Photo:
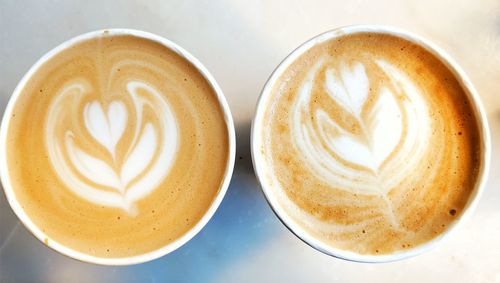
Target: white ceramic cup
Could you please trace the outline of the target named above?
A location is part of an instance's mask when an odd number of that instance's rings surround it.
[[[37,238],[51,248],[72,258],[91,263],[107,265],[127,265],[145,262],[158,258],[175,250],[183,245],[191,239],[204,227],[214,214],[221,202],[227,190],[233,172],[235,153],[235,133],[233,119],[228,105],[221,89],[213,77],[198,59],[176,44],[162,37],[146,32],[128,29],[110,29],[91,32],[73,38],[63,43],[47,53],[34,64],[16,87],[10,99],[4,114],[0,131],[0,176],[7,199],[14,212],[29,231]],[[48,236],[30,219],[16,198],[9,176],[6,158],[6,142],[9,123],[14,106],[24,87],[27,82],[43,63],[49,60],[55,55],[80,42],[91,39],[101,37],[104,33],[108,35],[127,35],[147,39],[161,44],[175,52],[195,66],[213,88],[224,114],[224,118],[227,126],[229,151],[226,171],[218,193],[209,208],[195,226],[178,239],[156,250],[136,256],[115,258],[107,258],[97,257],[74,250],[59,243]]]
[[[251,150],[254,169],[264,194],[269,204],[282,223],[293,233],[308,245],[328,255],[347,260],[361,262],[387,262],[399,260],[417,255],[429,250],[443,239],[452,235],[453,231],[471,215],[477,203],[484,188],[489,169],[491,143],[486,115],[476,90],[461,68],[442,50],[430,42],[414,34],[391,27],[372,25],[355,25],[335,29],[319,35],[307,41],[296,49],[282,61],[274,71],[264,86],[257,104],[256,111],[252,125],[251,140]],[[280,205],[272,191],[271,185],[268,180],[264,177],[267,171],[264,153],[260,149],[262,145],[262,133],[266,123],[263,119],[265,110],[272,101],[271,94],[272,88],[283,73],[297,58],[313,47],[326,41],[349,34],[361,33],[363,32],[373,32],[387,34],[403,38],[424,48],[434,55],[449,68],[465,90],[472,104],[472,108],[476,115],[480,134],[482,151],[481,162],[482,166],[479,171],[477,182],[460,218],[453,222],[447,230],[437,237],[412,249],[402,251],[387,255],[366,255],[339,249],[329,246],[317,239],[305,230],[292,219]]]

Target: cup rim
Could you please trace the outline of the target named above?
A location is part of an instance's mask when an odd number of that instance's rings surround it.
[[[213,216],[225,196],[233,173],[235,158],[236,142],[234,124],[230,109],[222,90],[208,69],[193,55],[177,44],[165,38],[155,34],[135,29],[121,28],[111,28],[92,31],[74,37],[60,44],[45,54],[33,64],[17,85],[10,98],[4,113],[0,129],[0,177],[8,203],[23,225],[39,240],[47,246],[58,252],[71,258],[90,263],[116,266],[137,264],[153,260],[172,252],[180,247],[197,235]],[[40,67],[54,56],[74,45],[81,42],[99,37],[105,35],[115,36],[120,35],[127,35],[145,39],[158,43],[173,51],[194,66],[211,86],[215,93],[219,104],[222,109],[227,130],[228,140],[228,157],[223,178],[218,191],[211,204],[197,223],[183,235],[174,241],[160,248],[146,253],[127,257],[114,257],[110,258],[93,256],[67,247],[52,239],[41,230],[30,218],[17,200],[9,177],[6,153],[6,143],[8,128],[13,109],[26,83]]]
[[[484,189],[489,171],[491,151],[491,145],[490,134],[486,114],[477,92],[472,83],[463,70],[445,51],[428,40],[411,32],[390,26],[382,25],[350,25],[330,30],[315,36],[304,42],[285,57],[274,70],[263,87],[257,103],[251,129],[251,151],[254,170],[266,200],[278,219],[295,235],[306,244],[319,251],[330,256],[354,262],[371,263],[379,263],[396,261],[416,256],[432,249],[441,241],[455,232],[471,215],[477,204]],[[450,70],[464,89],[472,105],[481,139],[482,152],[481,159],[482,163],[475,186],[459,218],[454,221],[438,236],[411,249],[385,255],[378,255],[362,254],[330,246],[317,239],[304,229],[283,210],[272,191],[271,186],[267,180],[265,167],[267,162],[260,150],[262,142],[262,130],[264,113],[270,100],[272,89],[285,70],[300,56],[315,46],[329,40],[351,34],[363,33],[370,32],[392,35],[407,40],[420,46],[432,54]]]

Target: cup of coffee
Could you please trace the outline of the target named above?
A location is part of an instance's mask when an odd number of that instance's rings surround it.
[[[290,54],[275,70],[263,88],[257,107],[252,127],[251,145],[254,169],[268,202],[280,220],[303,241],[323,253],[347,260],[363,262],[384,262],[398,260],[416,255],[428,250],[450,233],[470,215],[480,196],[487,176],[490,156],[490,141],[487,120],[478,95],[467,77],[457,64],[439,48],[418,36],[389,27],[368,25],[344,27],[321,34],[306,42]]]
[[[17,86],[8,104],[2,123],[0,141],[0,157],[1,179],[9,203],[16,214],[31,233],[48,246],[63,254],[82,261],[108,265],[123,265],[139,263],[155,259],[177,249],[196,235],[210,219],[225,195],[233,170],[235,150],[234,126],[228,105],[220,88],[210,73],[196,58],[176,44],[164,38],[142,31],[123,29],[111,29],[84,34],[65,42],[42,57],[28,72]]]

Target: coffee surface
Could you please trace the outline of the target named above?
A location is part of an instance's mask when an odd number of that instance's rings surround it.
[[[268,104],[263,116],[261,153],[265,160],[264,182],[287,214],[307,232],[329,246],[362,254],[388,254],[413,248],[441,234],[459,217],[475,186],[481,164],[480,137],[476,119],[466,93],[450,70],[433,55],[421,47],[401,38],[377,33],[359,33],[340,37],[322,43],[308,50],[294,61],[283,73],[272,88]]]
[[[223,111],[210,84],[192,64],[163,45],[147,39],[123,35],[111,35],[105,32],[98,38],[80,42],[64,50],[41,65],[24,87],[15,106],[8,129],[7,154],[9,174],[16,197],[29,217],[48,237],[48,241],[54,240],[70,248],[98,257],[122,257],[142,254],[159,248],[179,238],[194,226],[207,211],[220,189],[228,163],[228,133]]]

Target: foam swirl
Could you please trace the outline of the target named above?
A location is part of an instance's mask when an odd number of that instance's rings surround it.
[[[135,117],[130,116],[124,103],[121,99],[109,101],[106,112],[101,102],[97,100],[86,102],[86,97],[92,90],[91,85],[84,80],[76,80],[66,84],[55,97],[49,108],[45,128],[45,142],[49,158],[61,181],[72,191],[79,196],[95,204],[120,208],[135,216],[137,212],[134,202],[143,198],[153,191],[167,175],[175,158],[178,140],[178,133],[176,119],[166,99],[153,87],[141,81],[129,81],[126,85],[126,91],[132,103]],[[107,154],[98,156],[87,152],[82,141],[86,137],[75,134],[76,131],[70,128],[61,129],[61,121],[72,118],[71,115],[81,115],[87,132],[97,144],[106,149]],[[134,126],[132,140],[128,142],[128,147],[120,159],[117,155],[117,144],[122,141],[125,128]],[[156,123],[144,119],[144,108],[149,109],[154,116]],[[73,113],[72,109],[79,109],[80,103],[85,103],[82,113]]]
[[[348,129],[340,125],[335,116],[327,113],[321,106],[311,104],[311,93],[315,84],[315,79],[319,74],[318,70],[325,66],[324,60],[320,60],[308,73],[306,78],[301,85],[293,107],[290,122],[294,144],[313,173],[335,187],[354,193],[385,196],[389,190],[402,181],[420,160],[425,152],[426,142],[429,136],[429,114],[419,92],[410,79],[389,63],[379,59],[376,64],[389,79],[389,84],[381,88],[378,93],[369,94],[370,82],[363,64],[358,62],[350,66],[343,64],[339,70],[328,68],[323,72],[325,76],[323,87],[331,100],[322,103],[334,103],[355,120],[355,130]]]
[[[318,45],[305,52],[287,67],[271,90],[271,100],[257,126],[262,128],[261,151],[257,153],[266,161],[269,171],[265,172],[263,181],[280,208],[302,229],[327,245],[363,254],[386,254],[414,247],[435,237],[446,230],[466,204],[477,178],[481,151],[476,121],[465,91],[449,69],[433,55],[412,43],[396,37],[372,33],[342,36]]]
[[[87,35],[61,46],[61,50],[55,53],[36,68],[21,90],[12,109],[5,152],[9,178],[16,196],[26,213],[49,240],[85,254],[102,258],[119,258],[142,255],[162,248],[198,228],[217,204],[232,160],[230,147],[231,137],[227,118],[217,90],[198,67],[186,58],[187,54],[157,37],[140,32],[136,36],[122,31],[103,31]]]

